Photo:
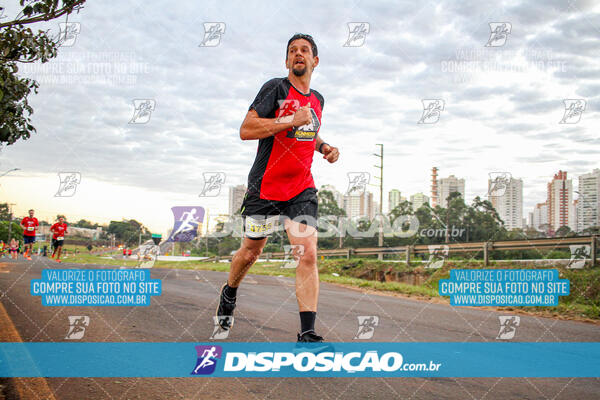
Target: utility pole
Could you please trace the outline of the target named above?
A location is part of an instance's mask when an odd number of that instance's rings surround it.
[[[206,215],[206,231],[205,235],[206,251],[206,257],[208,257],[208,244],[209,226],[209,211],[207,208]]]
[[[379,179],[380,198],[379,205],[379,231],[378,246],[383,248],[383,224],[381,220],[383,216],[382,210],[383,200],[383,144],[375,144],[380,147],[380,154],[374,153],[373,155],[380,158],[380,165],[376,165],[375,167],[380,169],[380,174],[377,178]],[[378,260],[383,260],[383,254],[379,252],[378,256]]]
[[[13,217],[12,210],[12,206],[17,204],[13,203],[10,203],[8,204],[9,210],[9,219],[8,234],[8,238],[7,242],[10,243],[11,238],[12,224]]]

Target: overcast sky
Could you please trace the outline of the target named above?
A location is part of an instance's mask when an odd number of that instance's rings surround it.
[[[213,215],[227,212],[228,186],[245,183],[256,152],[257,141],[240,141],[239,128],[250,103],[265,80],[288,75],[284,65],[286,41],[296,32],[310,33],[318,44],[320,61],[310,85],[326,98],[320,135],[341,150],[340,162],[331,165],[315,154],[313,173],[317,186],[332,184],[342,191],[347,189],[349,172],[364,171],[376,176],[376,142],[385,144],[384,193],[395,187],[406,197],[419,191],[429,195],[431,167],[438,166],[440,178],[452,175],[466,179],[466,200],[486,195],[488,173],[502,171],[524,180],[524,215],[546,197],[546,184],[559,169],[566,170],[573,179],[600,166],[599,110],[600,92],[600,6],[597,1],[544,1],[338,2],[208,2],[180,1],[126,2],[92,1],[68,20],[81,24],[74,44],[60,48],[58,57],[45,65],[23,66],[22,73],[40,80],[39,94],[30,96],[37,132],[28,140],[1,149],[0,173],[16,167],[21,170],[0,178],[0,200],[14,202],[18,214],[35,207],[43,219],[64,212],[71,221],[84,218],[99,222],[135,217],[154,230],[163,232],[172,225],[171,206],[202,205]],[[218,197],[200,197],[206,172],[225,172],[227,182]],[[55,197],[59,184],[58,172],[78,171],[82,178],[73,197]],[[564,99],[584,99],[587,105],[578,123],[559,124],[565,111]],[[436,123],[418,124],[423,114],[423,99],[442,99],[445,107]],[[217,46],[202,46],[205,22],[224,22],[225,31]],[[134,99],[150,99],[156,104],[147,123],[129,123],[134,115]],[[346,46],[351,22],[366,22],[369,30],[361,47],[358,39]],[[511,28],[504,44],[498,39],[489,47],[490,23],[505,22]],[[42,26],[56,34],[63,19]],[[6,10],[9,17],[19,10]]]

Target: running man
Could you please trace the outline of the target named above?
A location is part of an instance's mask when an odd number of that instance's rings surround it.
[[[68,232],[67,229],[67,225],[64,221],[64,217],[60,215],[58,222],[51,226],[50,230],[53,234],[52,243],[54,248],[52,256],[53,259],[57,254],[56,261],[60,263],[62,260],[60,259],[65,236]]]
[[[29,212],[29,216],[22,219],[21,224],[24,230],[23,234],[25,250],[24,257],[29,260],[31,260],[31,254],[33,250],[33,245],[35,242],[36,230],[39,225],[38,219],[34,217],[34,210],[30,208]]]
[[[232,316],[235,308],[237,289],[249,269],[259,257],[273,228],[274,217],[283,223],[291,245],[302,245],[304,250],[296,268],[296,295],[299,308],[301,330],[297,337],[299,342],[322,342],[323,338],[314,333],[319,290],[319,279],[317,267],[317,236],[316,223],[318,202],[311,169],[314,152],[319,151],[330,164],[336,162],[339,156],[338,149],[324,142],[318,134],[324,101],[320,93],[310,88],[311,76],[319,61],[316,43],[310,35],[296,34],[288,41],[285,61],[288,77],[272,79],[265,83],[252,103],[240,129],[240,139],[245,140],[258,140],[258,149],[254,163],[248,177],[248,188],[242,206],[242,215],[244,219],[245,236],[242,245],[233,257],[227,283],[222,286],[216,317]],[[233,324],[233,318],[218,318],[222,329],[230,329]]]

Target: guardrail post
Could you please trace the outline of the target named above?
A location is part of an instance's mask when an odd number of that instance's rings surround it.
[[[486,266],[486,268],[489,264],[489,251],[488,242],[484,242],[483,250],[484,254],[484,266]]]
[[[271,252],[267,252],[266,255],[266,259],[267,257],[266,261],[269,262],[272,255],[272,253]]]
[[[349,259],[350,259],[352,249],[348,248],[347,251],[346,258]]]
[[[410,265],[410,256],[412,248],[410,245],[406,245],[408,246],[405,246],[405,259],[407,266]]]
[[[592,235],[591,246],[591,265],[592,267],[596,267],[597,265],[597,241],[598,237],[594,235],[593,237]]]
[[[215,257],[215,262],[219,262],[220,261],[220,257],[221,256],[217,255]]]

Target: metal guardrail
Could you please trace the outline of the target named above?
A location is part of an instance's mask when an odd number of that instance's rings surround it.
[[[448,243],[434,244],[437,246],[448,246],[448,253],[477,252],[482,252],[485,266],[489,265],[489,251],[527,250],[567,248],[572,245],[590,245],[590,259],[593,267],[598,265],[598,254],[599,236],[593,236],[582,236],[574,237],[534,239],[523,240],[452,243]],[[317,256],[329,257],[330,256],[342,256],[348,259],[352,256],[388,254],[404,255],[407,264],[410,264],[411,255],[430,254],[429,245],[409,245],[407,246],[385,247],[355,248],[347,248],[323,250],[317,250]],[[279,259],[285,257],[285,252],[268,252],[261,255],[269,261],[274,258]],[[204,261],[231,260],[232,256],[227,254],[227,256],[213,257]]]

